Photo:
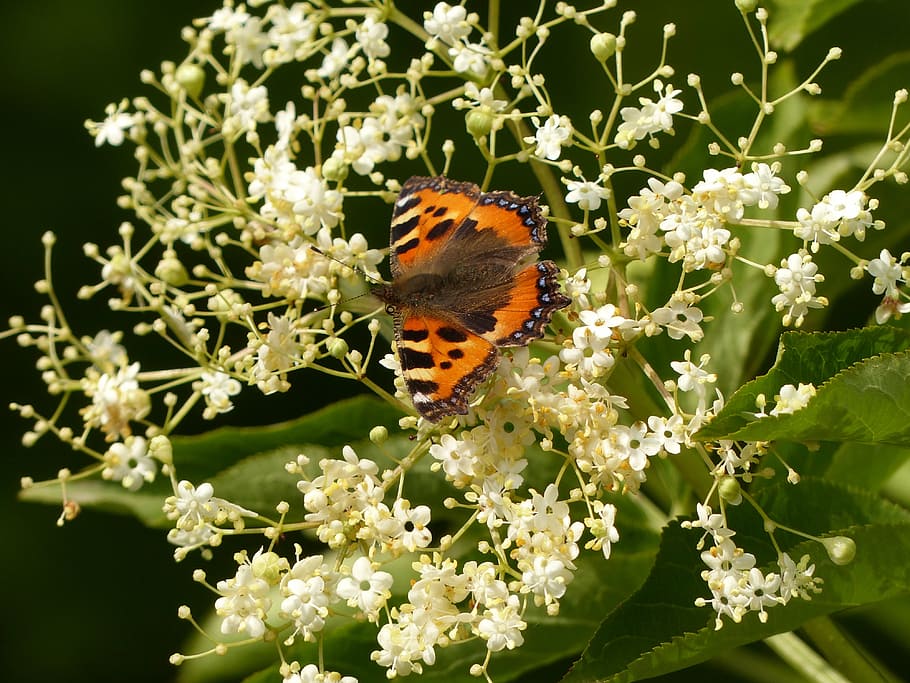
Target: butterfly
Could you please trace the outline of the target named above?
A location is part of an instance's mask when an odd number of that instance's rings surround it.
[[[421,415],[434,423],[450,415],[468,413],[468,402],[476,387],[491,375],[499,363],[499,348],[521,346],[541,337],[554,312],[569,305],[572,301],[559,291],[557,266],[551,261],[537,261],[537,254],[547,243],[546,223],[535,197],[521,197],[509,191],[482,192],[476,184],[439,177],[411,177],[403,185],[393,208],[390,239],[391,283],[372,287],[372,293],[383,302],[394,320],[395,340],[402,374],[414,407]]]

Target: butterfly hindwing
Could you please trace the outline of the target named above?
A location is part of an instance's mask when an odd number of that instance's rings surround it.
[[[561,293],[557,281],[558,269],[552,261],[540,261],[526,266],[516,274],[510,288],[508,302],[491,312],[497,324],[491,332],[482,336],[498,346],[523,346],[542,336],[544,327],[549,323],[553,313],[557,310],[569,305],[570,299]]]
[[[492,373],[498,361],[498,349],[487,340],[450,321],[425,315],[409,315],[405,313],[396,318],[396,340],[403,377],[415,407],[421,414],[431,420],[436,421],[447,415],[467,412],[467,401],[473,388]]]

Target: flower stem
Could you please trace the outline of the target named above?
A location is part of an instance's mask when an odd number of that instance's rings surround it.
[[[818,617],[803,624],[802,628],[815,647],[840,671],[851,681],[880,681],[897,683],[900,679],[887,670],[885,666],[859,645],[846,636],[834,621],[829,617]]]
[[[776,653],[793,668],[803,674],[806,680],[815,683],[851,683],[849,679],[832,667],[830,663],[823,658],[798,636],[792,632],[778,634],[767,638],[763,641]],[[865,678],[856,680],[875,680]]]

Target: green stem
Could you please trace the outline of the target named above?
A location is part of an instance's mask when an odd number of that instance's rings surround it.
[[[776,653],[793,668],[803,674],[806,680],[815,683],[850,683],[850,680],[845,677],[793,632],[779,634],[766,638],[764,642]],[[862,678],[852,680],[876,680],[874,679]]]
[[[875,659],[870,653],[853,641],[828,617],[818,617],[803,624],[802,628],[811,641],[831,663],[836,668],[852,681],[887,681],[896,683],[900,680],[889,672],[883,664]]]

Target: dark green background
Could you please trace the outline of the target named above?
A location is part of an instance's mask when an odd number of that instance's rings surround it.
[[[0,4],[0,44],[3,102],[2,194],[7,213],[3,219],[2,319],[15,312],[34,320],[43,302],[30,284],[42,276],[40,234],[50,228],[58,234],[56,281],[73,323],[83,332],[96,331],[104,319],[103,297],[93,303],[74,302],[77,286],[98,279],[98,267],[82,258],[81,244],[93,240],[103,247],[117,240],[115,227],[128,217],[115,206],[120,177],[134,172],[130,147],[96,149],[83,127],[84,118],[102,119],[106,103],[146,92],[137,79],[141,68],[156,69],[162,59],[180,59],[185,52],[178,32],[193,16],[209,14],[217,5],[211,1],[41,0]],[[175,677],[167,659],[187,634],[186,625],[175,617],[178,605],[185,601],[202,611],[212,598],[189,579],[197,558],[177,566],[162,532],[144,529],[130,519],[84,511],[79,519],[61,529],[54,526],[59,510],[15,502],[20,476],[49,477],[63,464],[76,463],[67,449],[47,438],[28,451],[18,442],[25,424],[12,413],[3,413],[0,512],[5,523],[2,562],[4,616],[0,621],[0,676],[9,681],[167,681]],[[635,8],[642,17],[632,30],[638,44],[658,45],[659,25],[673,20],[679,29],[670,54],[681,71],[671,80],[681,87],[689,70],[701,73],[709,92],[719,93],[729,88],[728,71],[752,69],[755,64],[732,2],[712,0],[682,3],[666,1],[623,4],[620,9]],[[905,0],[869,1],[848,11],[797,51],[804,73],[834,44],[845,48],[845,58],[817,79],[832,96],[854,75],[897,49],[906,49],[910,12]],[[2,344],[4,403],[14,399],[51,409],[33,365],[34,356],[9,341]],[[244,404],[229,418],[235,423],[254,423],[289,418],[315,407],[313,392]],[[566,80],[551,84],[560,97],[590,100],[590,89],[583,72],[571,72],[572,54],[587,49],[579,43],[549,46],[565,52]],[[230,558],[223,558],[223,569],[209,568],[213,578],[229,574]],[[507,11],[527,3],[504,2]],[[401,3],[405,6],[431,7],[433,3]],[[141,349],[154,359],[154,349]]]

